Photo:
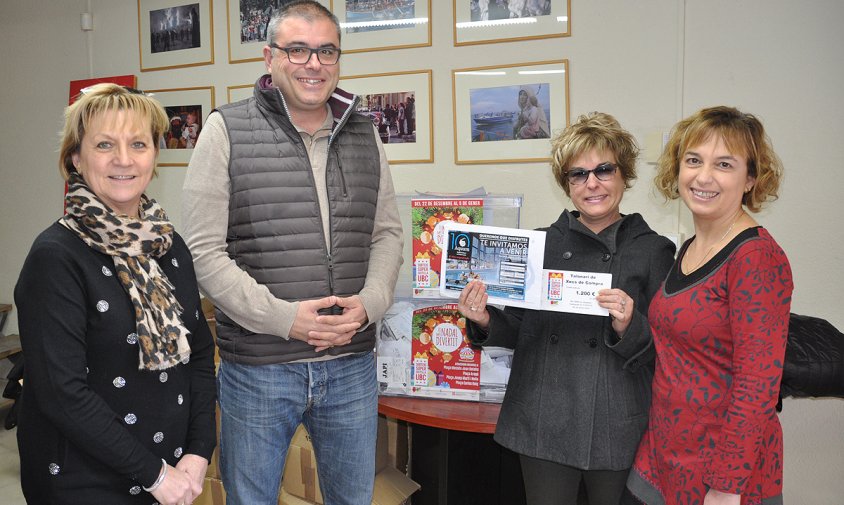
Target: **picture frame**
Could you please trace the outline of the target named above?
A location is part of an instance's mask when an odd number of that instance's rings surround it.
[[[569,67],[567,59],[459,69],[452,70],[452,84],[454,115],[454,151],[456,164],[472,164],[550,162],[550,140],[556,132],[569,124]]]
[[[343,53],[353,53],[369,51],[389,50],[431,46],[431,0],[396,0],[381,8],[372,6],[380,4],[372,0],[333,0],[333,11],[339,20],[342,34],[341,46]]]
[[[338,87],[361,96],[358,112],[368,114],[379,131],[390,164],[423,163],[433,163],[432,70],[423,70],[348,76],[341,76]],[[409,98],[413,101],[413,118],[408,117],[411,113],[405,108]],[[403,114],[406,122],[398,121]]]
[[[253,0],[249,2],[242,0],[226,0],[227,6],[227,22],[228,60],[230,64],[257,61],[263,60],[262,49],[266,44],[266,26],[273,9],[281,7],[293,0]],[[334,0],[316,0],[331,11]]]
[[[571,36],[571,0],[453,0],[454,26],[454,45],[458,46],[527,40]]]
[[[192,153],[193,147],[205,124],[207,117],[215,106],[215,90],[213,86],[199,87],[145,90],[143,91],[157,100],[164,108],[171,122],[171,127],[162,140],[157,166],[187,166]],[[178,123],[174,120],[179,117]]]
[[[137,0],[138,12],[138,25],[140,68],[142,72],[214,64],[213,9],[212,0]]]
[[[227,86],[227,103],[231,103],[239,101],[253,96],[254,84],[243,84],[239,85]]]

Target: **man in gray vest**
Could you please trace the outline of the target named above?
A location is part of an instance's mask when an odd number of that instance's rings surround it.
[[[401,260],[402,234],[390,172],[382,144],[369,118],[354,112],[358,98],[336,87],[339,79],[340,31],[338,20],[327,9],[312,0],[296,0],[279,9],[269,21],[264,57],[268,73],[257,80],[252,98],[220,107],[209,116],[192,156],[184,184],[183,213],[185,236],[192,253],[200,286],[217,308],[217,336],[221,362],[218,377],[221,418],[221,471],[229,505],[275,505],[290,439],[300,421],[306,426],[314,446],[324,504],[369,505],[372,496],[377,422],[377,387],[374,354],[374,324],[390,306]]]

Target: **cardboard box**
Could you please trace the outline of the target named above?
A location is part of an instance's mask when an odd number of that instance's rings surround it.
[[[373,494],[372,505],[399,505],[404,504],[409,496],[420,488],[420,485],[410,479],[397,469],[390,467],[386,467],[377,474],[376,474]],[[318,503],[294,495],[282,488],[279,497],[278,505],[315,505]]]
[[[218,444],[215,448],[212,454],[206,474],[206,478],[207,477],[218,479],[223,478],[220,472],[219,461],[219,439]],[[218,440],[219,438],[219,432],[218,434]]]
[[[225,505],[225,493],[222,482],[220,479],[206,477],[204,481],[202,494],[192,503],[195,505]]]
[[[216,331],[215,306],[207,298],[201,297],[201,309],[208,325],[215,344],[215,351],[214,358],[215,366],[218,366],[220,362],[219,349],[216,345],[217,336]]]
[[[376,448],[375,470],[376,474],[389,465],[389,431],[388,426],[389,424],[386,417],[379,415],[378,418]]]
[[[399,505],[405,503],[406,499],[416,491],[420,489],[420,485],[409,478],[403,473],[396,469],[388,466],[376,474],[372,505]]]
[[[389,465],[382,469],[376,474],[374,486],[372,505],[400,505],[406,502],[407,498],[420,488],[419,484],[411,480],[402,472]],[[313,472],[314,478],[313,487],[301,486],[299,495],[290,489],[287,470],[285,470],[285,479],[279,492],[278,505],[318,505],[323,503],[319,488],[314,465]],[[225,491],[221,480],[213,477],[205,477],[202,494],[194,501],[194,505],[225,505]],[[297,444],[310,443],[305,430],[300,428],[297,432],[298,437]],[[388,423],[385,421],[378,424],[384,427],[382,433],[388,431]],[[302,495],[306,493],[312,493],[312,500]],[[303,453],[304,448],[298,445],[299,455]],[[302,464],[302,458],[294,459],[298,464]],[[393,429],[394,434],[400,432]],[[288,457],[288,463],[292,458]]]
[[[212,454],[206,474],[206,478],[211,477],[209,478],[221,479],[221,476],[219,468],[220,435],[221,413],[218,402],[215,406],[216,426],[217,444]]]
[[[225,505],[226,494],[221,480],[206,477],[203,487],[203,492],[193,503],[193,505]],[[282,489],[279,494],[278,505],[312,505],[312,502],[296,497],[287,493]]]
[[[390,464],[392,459],[407,462],[406,439],[406,431],[394,420],[379,416],[378,427],[378,437],[376,445],[376,474],[372,505],[400,505],[414,492],[421,487],[407,476]],[[317,464],[310,438],[303,426],[300,425],[293,437],[287,456],[282,484],[282,491],[309,504],[323,505],[324,501],[320,491],[317,470]],[[396,439],[404,438],[403,450],[392,449],[395,456],[390,457],[390,448],[398,445],[391,442],[391,432]],[[287,505],[299,504],[288,499]],[[389,428],[392,421],[393,429]]]
[[[287,455],[282,482],[282,487],[291,494],[317,504],[324,504],[320,490],[316,468],[316,459],[310,437],[304,427],[300,425],[294,434]]]
[[[282,488],[280,491],[279,496],[278,505],[314,505],[314,502],[309,501],[291,494]]]
[[[386,417],[379,415],[379,434],[378,443],[382,444],[382,438],[380,428],[382,422],[386,427],[387,432],[385,442],[387,453],[387,465],[397,469],[403,473],[407,473],[409,456],[409,433],[408,422]]]

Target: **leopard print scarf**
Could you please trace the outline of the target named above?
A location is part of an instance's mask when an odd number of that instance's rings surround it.
[[[139,369],[163,370],[187,361],[191,352],[187,338],[188,333],[180,318],[183,309],[173,294],[174,287],[154,259],[165,255],[171,247],[174,228],[158,203],[142,195],[138,219],[117,214],[93,193],[78,173],[70,173],[65,203],[66,215],[59,222],[77,234],[91,249],[112,256],[119,281],[134,305],[139,348]]]

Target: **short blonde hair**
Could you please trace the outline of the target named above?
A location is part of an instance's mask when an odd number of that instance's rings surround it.
[[[65,123],[62,131],[59,158],[59,166],[61,174],[66,181],[72,172],[76,172],[72,157],[79,152],[82,141],[92,118],[97,117],[106,112],[125,110],[134,112],[139,119],[148,121],[157,158],[159,150],[159,139],[170,129],[170,123],[162,106],[154,99],[142,92],[111,83],[100,83],[84,89],[76,101],[65,109]]]
[[[639,153],[639,149],[633,136],[629,132],[622,128],[618,121],[610,114],[598,112],[593,112],[578,117],[576,122],[562,131],[551,141],[552,147],[552,172],[557,182],[567,195],[571,196],[567,173],[575,159],[591,150],[611,152],[615,157],[617,166],[621,174],[626,188],[631,188],[633,180],[637,179],[636,168],[636,160]]]
[[[678,183],[680,164],[687,149],[706,143],[714,135],[723,140],[728,150],[732,153],[744,156],[747,161],[748,175],[756,179],[750,191],[742,196],[742,203],[750,212],[758,212],[766,201],[776,200],[783,175],[783,167],[760,121],[754,115],[743,113],[734,107],[718,106],[703,109],[676,124],[672,130],[670,139],[658,161],[657,173],[654,180],[656,189],[668,200],[680,197]]]

